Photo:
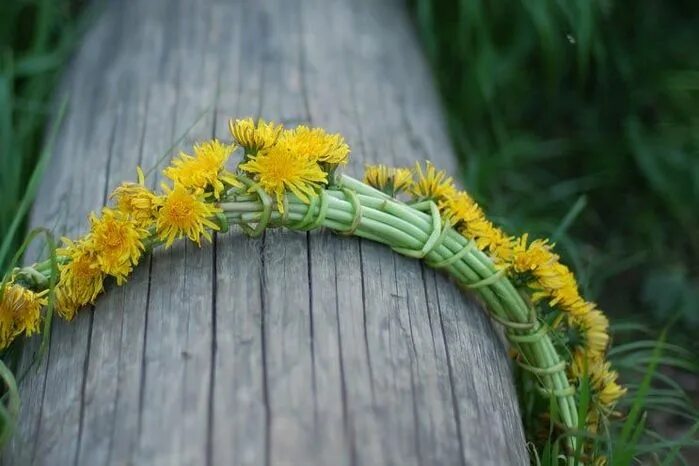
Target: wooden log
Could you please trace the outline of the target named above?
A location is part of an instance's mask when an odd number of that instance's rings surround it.
[[[237,232],[224,233],[200,248],[184,242],[146,258],[125,286],[114,287],[71,323],[55,322],[48,351],[21,383],[23,402],[19,427],[3,455],[3,464],[79,465],[320,464],[346,465],[380,464],[511,465],[528,463],[525,445],[507,354],[480,305],[443,276],[371,242],[329,234],[270,231],[261,239],[250,239]],[[119,181],[135,178],[135,166],[154,167],[163,153],[171,156],[202,138],[227,138],[228,117],[254,115],[293,124],[306,122],[344,133],[354,152],[349,171],[359,175],[365,163],[409,164],[426,158],[456,174],[456,165],[430,75],[404,4],[398,1],[346,0],[187,1],[133,0],[110,3],[87,35],[64,80],[63,92],[69,96],[69,111],[33,214],[33,224],[53,226],[59,234],[75,235],[85,231],[87,213],[100,208]],[[26,368],[38,344],[31,341],[22,361]],[[175,151],[167,149],[194,124]],[[157,172],[149,181],[154,188],[159,182]]]

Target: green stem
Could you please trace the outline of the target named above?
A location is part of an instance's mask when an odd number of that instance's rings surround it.
[[[343,186],[355,190],[362,208],[362,217],[355,234],[390,246],[418,250],[424,245],[432,232],[432,220],[430,216],[389,198],[384,194],[347,177],[342,177]],[[502,279],[477,290],[488,306],[498,317],[518,323],[528,323],[530,318],[529,306],[508,279]],[[492,276],[497,270],[486,254],[475,248],[447,268],[447,272],[462,283],[472,284]],[[528,364],[543,369],[559,366],[561,360],[549,336],[544,334],[540,339],[525,343],[512,342],[523,354]],[[327,191],[329,206],[323,226],[337,230],[347,229],[354,217],[354,208],[343,191]],[[259,217],[262,207],[261,203],[250,200],[221,204],[230,221],[253,221]],[[465,247],[468,241],[455,231],[449,231],[441,243],[425,258],[437,262],[452,256]],[[573,395],[562,395],[557,397],[563,423],[572,428],[577,427],[577,414]],[[558,371],[551,374],[540,374],[542,383],[546,389],[562,392],[570,386],[564,371]],[[296,222],[305,217],[309,206],[289,195],[287,224]],[[279,222],[282,217],[278,214],[273,214],[273,221]],[[574,438],[570,438],[570,448],[575,446]],[[524,335],[526,331],[515,332]]]

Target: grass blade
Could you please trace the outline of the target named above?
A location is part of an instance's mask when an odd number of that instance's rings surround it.
[[[52,126],[49,138],[40,156],[39,161],[32,173],[19,206],[15,214],[12,222],[0,246],[0,267],[3,267],[11,246],[20,226],[32,204],[45,169],[50,158],[55,140],[67,107],[67,98],[65,98],[59,106],[59,108],[56,119]]]

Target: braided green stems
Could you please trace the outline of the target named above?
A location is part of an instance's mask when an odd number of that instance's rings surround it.
[[[350,234],[385,244],[400,254],[424,260],[428,266],[444,270],[461,285],[478,293],[485,302],[493,318],[504,326],[510,343],[519,351],[525,362],[520,364],[522,368],[531,372],[540,382],[542,392],[555,400],[562,421],[568,429],[577,429],[578,421],[574,391],[565,374],[566,363],[560,357],[548,333],[547,324],[538,320],[533,309],[508,279],[503,270],[498,270],[490,259],[470,241],[451,228],[448,222],[443,222],[434,203],[428,202],[406,205],[348,176],[340,176],[336,187],[324,190],[307,205],[287,193],[283,215],[273,209],[271,198],[262,192],[251,194],[230,192],[220,204],[227,222],[240,225],[250,234],[261,234],[266,227],[285,227],[292,230],[306,231],[324,227],[340,233]],[[576,439],[568,435],[567,444],[571,451],[575,451]]]

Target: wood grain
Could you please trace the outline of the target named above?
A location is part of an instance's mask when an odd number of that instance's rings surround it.
[[[114,287],[71,323],[55,322],[49,350],[21,383],[23,402],[19,429],[1,458],[4,465],[210,465],[527,464],[527,456],[509,365],[499,338],[477,303],[444,277],[377,244],[322,232],[303,234],[269,230],[262,239],[249,239],[236,232],[225,233],[203,247],[182,243],[145,259],[126,286]],[[65,77],[62,92],[70,97],[69,111],[33,214],[33,223],[53,226],[60,235],[84,232],[87,212],[99,209],[118,182],[135,177],[134,166],[154,167],[163,154],[170,156],[205,137],[228,139],[226,123],[228,117],[254,115],[294,124],[306,122],[344,133],[354,152],[350,172],[359,173],[365,163],[409,164],[427,158],[456,174],[456,165],[432,81],[404,4],[398,1],[344,0],[187,1],[133,0],[110,3],[86,36]],[[32,340],[23,356],[27,367],[38,345]],[[168,148],[185,132],[184,140],[173,151]],[[148,182],[158,185],[157,172]]]

